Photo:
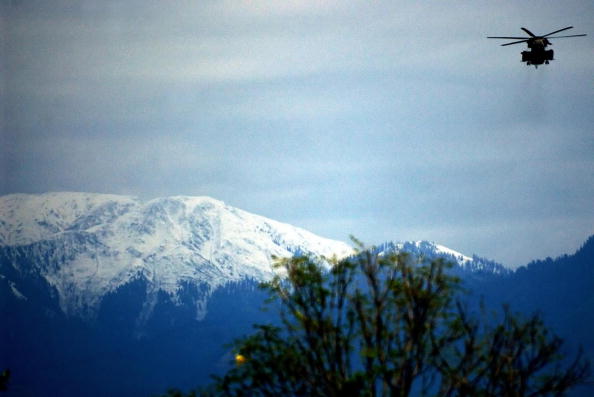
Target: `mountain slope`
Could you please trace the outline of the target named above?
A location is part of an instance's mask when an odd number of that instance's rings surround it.
[[[510,274],[511,270],[493,261],[474,255],[470,257],[442,245],[427,241],[407,241],[403,242],[387,242],[380,245],[376,248],[379,253],[388,252],[405,252],[416,257],[421,257],[430,260],[438,258],[442,258],[457,265],[455,271],[466,273],[469,275],[478,275],[482,274],[491,275],[495,274],[500,275]]]
[[[208,381],[209,374],[224,371],[232,357],[224,346],[234,339],[251,331],[251,324],[274,321],[275,313],[259,311],[266,295],[256,287],[259,282],[271,276],[271,256],[288,256],[298,253],[349,255],[351,248],[347,244],[321,238],[303,230],[239,210],[207,197],[173,197],[144,201],[132,197],[78,193],[53,193],[40,195],[15,195],[0,197],[0,316],[4,321],[0,331],[0,366],[10,367],[13,373],[11,395],[22,396],[50,394],[68,396],[154,395],[173,385],[186,389]],[[594,242],[592,237],[576,255],[536,262],[514,272],[488,260],[476,256],[470,257],[443,246],[425,241],[384,243],[376,248],[381,252],[403,251],[429,258],[441,257],[459,264],[454,270],[474,294],[470,302],[479,302],[481,295],[493,310],[506,301],[522,312],[542,311],[548,324],[568,340],[569,349],[581,343],[590,357],[594,358],[592,334]]]
[[[351,247],[344,243],[322,238],[304,230],[240,210],[208,197],[167,197],[144,202],[134,197],[81,193],[49,193],[40,195],[8,195],[0,198],[0,246],[6,259],[4,265],[23,272],[37,272],[57,291],[63,312],[93,314],[106,294],[139,277],[148,280],[149,297],[164,292],[174,300],[183,284],[192,283],[200,286],[204,296],[196,301],[196,314],[199,319],[204,316],[205,300],[215,289],[227,283],[248,279],[265,280],[272,276],[271,256],[290,256],[296,253],[309,253],[326,256],[351,254]],[[21,269],[24,258],[33,268]],[[1,275],[6,269],[0,268]]]

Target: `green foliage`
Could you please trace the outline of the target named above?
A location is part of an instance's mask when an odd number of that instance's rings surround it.
[[[441,381],[438,396],[536,396],[561,395],[573,386],[584,383],[589,374],[589,363],[581,358],[581,351],[573,361],[563,366],[563,356],[561,352],[562,340],[547,329],[538,314],[526,319],[514,314],[505,306],[502,321],[494,326],[481,325],[478,320],[468,318],[462,309],[458,310],[459,316],[447,331],[447,340],[454,340],[458,343],[447,343],[443,345],[435,345],[439,352],[436,356],[435,366],[441,377]]]
[[[405,396],[417,394],[443,396],[531,396],[560,395],[573,386],[583,382],[589,374],[589,367],[579,354],[573,362],[567,364],[560,352],[562,341],[548,331],[538,315],[524,320],[505,307],[501,321],[492,325],[471,316],[457,298],[461,290],[459,280],[446,272],[450,265],[441,260],[426,263],[401,254],[378,255],[360,245],[359,255],[340,261],[299,257],[278,260],[276,265],[279,275],[264,285],[273,300],[280,301],[280,326],[258,325],[254,334],[236,342],[236,351],[241,354],[241,360],[213,385],[212,395],[251,396]]]

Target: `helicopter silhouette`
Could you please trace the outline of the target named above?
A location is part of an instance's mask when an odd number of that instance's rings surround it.
[[[557,30],[542,36],[537,36],[527,29],[523,27],[521,29],[529,35],[529,37],[509,37],[489,36],[486,38],[495,39],[514,39],[518,41],[503,44],[500,46],[505,46],[522,43],[526,42],[529,49],[528,51],[522,51],[522,62],[526,62],[527,65],[534,65],[536,69],[538,65],[547,64],[554,59],[554,53],[552,49],[546,50],[547,46],[553,44],[548,40],[550,39],[587,36],[586,34],[582,34],[562,36],[550,36],[573,28],[573,25],[565,28]]]

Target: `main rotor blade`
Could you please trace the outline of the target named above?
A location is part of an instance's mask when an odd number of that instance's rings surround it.
[[[496,36],[498,37],[493,36],[489,36],[486,38],[497,39],[528,39],[525,37],[502,37]]]
[[[534,34],[527,29],[523,27],[520,28],[532,37],[537,37]]]
[[[541,37],[546,37],[556,33],[570,29],[574,28],[572,27],[574,26],[571,26],[564,28],[547,34]]]
[[[530,39],[527,39],[519,41],[503,44],[500,46],[505,46],[521,43],[528,42],[529,40]]]
[[[579,34],[575,35],[559,36],[555,36],[547,37],[547,39],[565,38],[572,37],[579,37],[588,36],[585,34]]]

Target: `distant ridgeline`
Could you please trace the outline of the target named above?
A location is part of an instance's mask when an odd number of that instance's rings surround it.
[[[131,197],[69,193],[57,193],[45,195],[16,195],[0,197],[0,314],[3,323],[0,329],[0,371],[10,367],[9,396],[56,395],[67,396],[94,396],[155,395],[172,386],[188,389],[209,381],[209,374],[225,371],[233,357],[225,344],[251,331],[253,323],[264,323],[276,318],[273,307],[268,311],[260,311],[266,297],[257,284],[272,277],[271,256],[287,257],[297,253],[330,256],[333,252],[345,257],[353,251],[347,244],[319,237],[300,229],[239,210],[209,198],[173,197],[142,202]],[[476,304],[482,297],[489,308],[498,309],[502,303],[509,302],[514,310],[530,313],[541,310],[547,323],[567,340],[569,349],[582,344],[590,357],[594,358],[594,243],[593,236],[573,255],[531,263],[514,271],[479,257],[469,257],[440,245],[427,242],[387,243],[376,247],[381,252],[404,251],[430,259],[442,257],[458,264],[453,270],[471,291],[468,301]]]
[[[475,276],[481,274],[496,274],[503,275],[512,274],[511,270],[496,262],[475,255],[469,257],[448,248],[444,246],[427,241],[418,241],[414,242],[387,242],[376,247],[377,253],[392,252],[405,252],[411,255],[412,257],[423,258],[430,260],[441,258],[458,265],[455,272],[473,273]]]

